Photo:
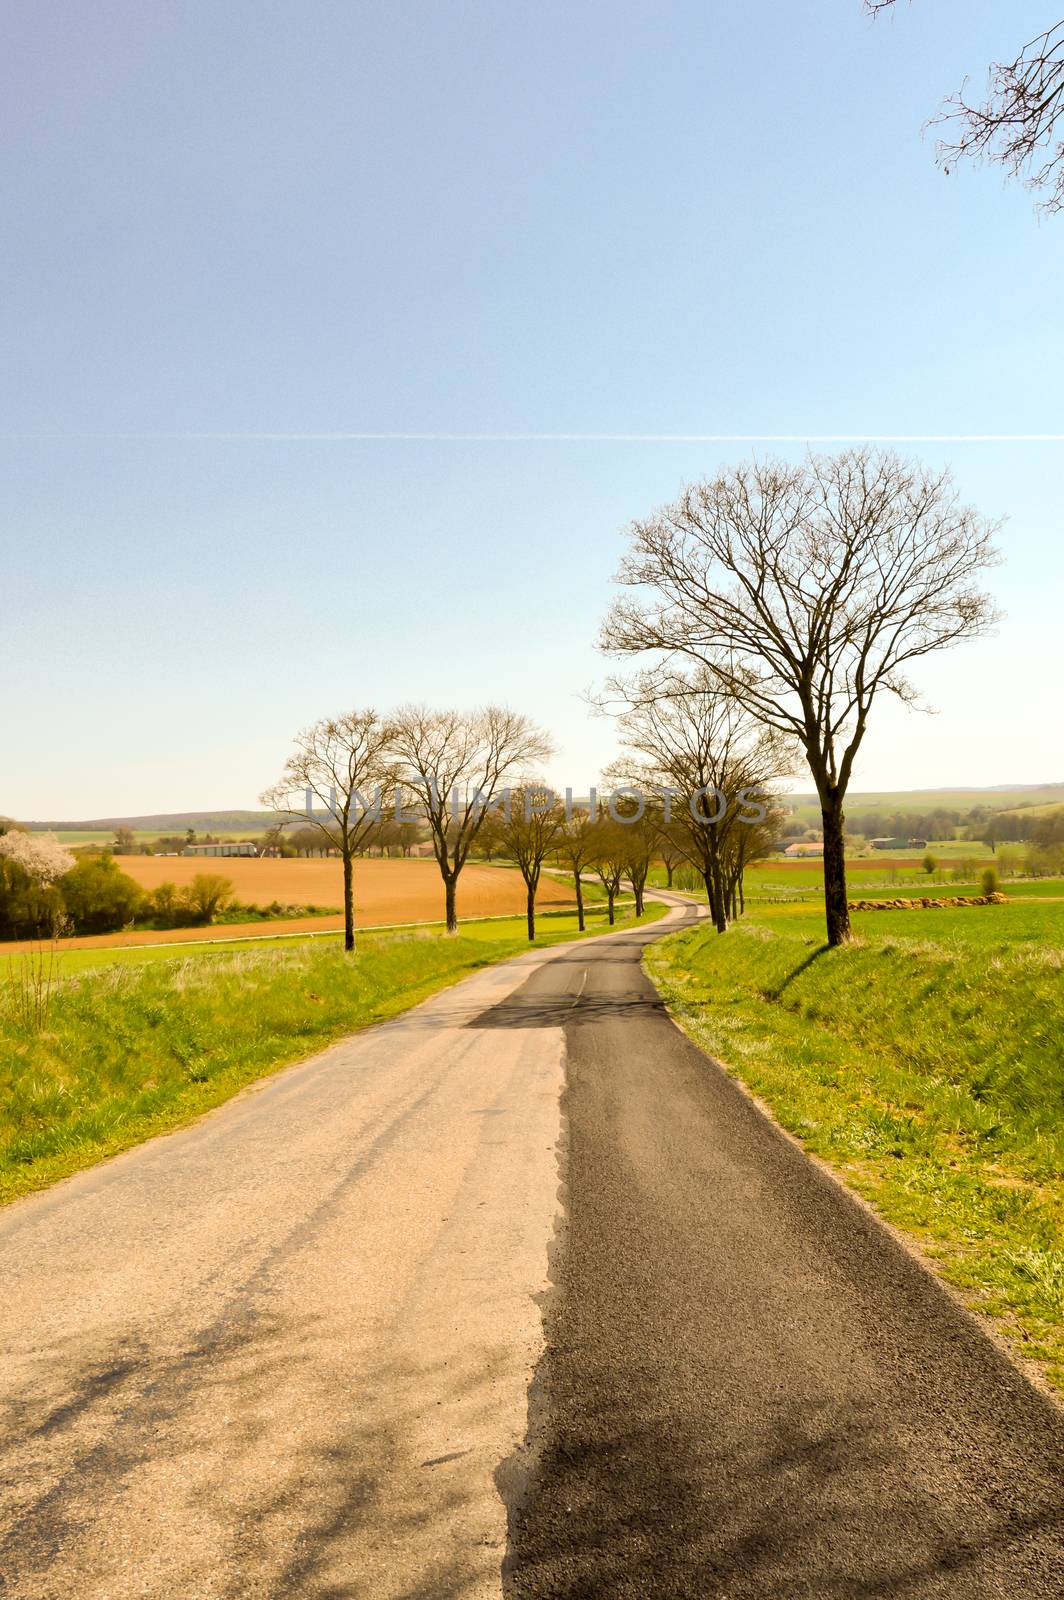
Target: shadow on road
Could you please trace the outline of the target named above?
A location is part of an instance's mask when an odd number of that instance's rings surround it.
[[[23,1427],[5,1439],[5,1478],[16,1452],[43,1434],[57,1437],[56,1472],[20,1481],[15,1517],[0,1544],[0,1589],[14,1600],[78,1593],[86,1573],[92,1574],[92,1594],[135,1592],[161,1600],[242,1599],[252,1590],[265,1600],[335,1600],[353,1595],[402,1594],[409,1600],[466,1600],[483,1592],[484,1565],[498,1572],[504,1547],[484,1553],[481,1516],[470,1503],[462,1427],[446,1449],[421,1454],[426,1391],[467,1429],[492,1413],[493,1358],[481,1351],[450,1367],[432,1354],[358,1363],[346,1375],[337,1370],[337,1327],[309,1317],[300,1323],[243,1306],[229,1325],[212,1327],[195,1343],[173,1350],[146,1347],[74,1370],[69,1350],[64,1404],[22,1418]],[[116,1572],[114,1588],[98,1586],[109,1568]]]
[[[1060,1503],[1017,1512],[1004,1507],[994,1528],[976,1534],[940,1515],[932,1485],[907,1480],[898,1470],[899,1442],[858,1409],[841,1403],[804,1412],[782,1401],[771,1436],[755,1431],[740,1450],[691,1435],[686,1417],[655,1406],[651,1385],[615,1406],[579,1408],[556,1428],[525,1504],[511,1506],[511,1542],[503,1573],[506,1600],[612,1600],[712,1600],[974,1600],[1054,1594],[1051,1553],[1062,1526]],[[1024,1584],[1011,1552],[1048,1534],[1043,1583]],[[550,1371],[541,1379],[550,1392]]]
[[[561,1028],[594,1024],[601,1021],[620,1022],[667,1013],[661,998],[635,991],[598,996],[555,995],[538,993],[531,986],[528,992],[520,991],[465,1023],[470,1029],[528,1029]]]

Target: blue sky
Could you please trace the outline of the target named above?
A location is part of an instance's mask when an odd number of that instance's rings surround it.
[[[665,4],[354,4],[347,0],[79,3],[5,6],[0,61],[0,161],[6,242],[0,261],[0,536],[2,556],[0,811],[57,818],[250,803],[277,774],[297,726],[348,705],[505,700],[548,725],[561,745],[553,776],[584,788],[614,753],[611,729],[588,716],[579,694],[608,670],[592,647],[628,522],[699,475],[752,452],[801,455],[802,446],[662,442],[312,439],[313,434],[1063,434],[1061,284],[1064,218],[1040,221],[1029,196],[991,170],[939,173],[920,128],[944,95],[1047,24],[1045,1],[919,0],[873,26],[856,0]],[[997,638],[929,662],[921,676],[936,717],[880,710],[857,779],[866,788],[1061,780],[1059,663],[1064,448],[1056,443],[931,443],[898,448],[953,467],[964,494],[989,516],[1009,515],[995,591],[1009,614]]]

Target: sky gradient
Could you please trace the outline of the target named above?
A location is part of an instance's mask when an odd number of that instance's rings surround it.
[[[506,702],[537,717],[558,739],[553,778],[585,790],[616,750],[610,726],[589,716],[580,694],[610,670],[593,648],[628,523],[696,477],[753,453],[800,457],[810,436],[1063,434],[1061,288],[1064,217],[1040,221],[1030,196],[991,169],[941,174],[920,128],[946,94],[1046,25],[1045,4],[919,0],[873,25],[855,0],[731,4],[248,3],[48,3],[0,11],[0,165],[7,239],[0,263],[1,813],[65,818],[251,804],[279,772],[296,727],[356,704]],[[898,443],[903,452],[952,466],[964,497],[1007,524],[992,587],[1007,615],[996,637],[927,662],[919,677],[937,716],[879,707],[854,783],[871,789],[1064,780],[1059,704],[1062,443],[994,439]],[[757,443],[667,436],[758,435]]]

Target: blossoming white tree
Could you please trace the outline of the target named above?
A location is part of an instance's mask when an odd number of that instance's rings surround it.
[[[52,834],[36,835],[14,830],[0,835],[0,854],[22,868],[35,883],[51,884],[74,867],[75,859]]]

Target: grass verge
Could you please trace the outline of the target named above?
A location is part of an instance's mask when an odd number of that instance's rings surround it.
[[[1035,1361],[1058,1390],[1064,1391],[1064,968],[1062,907],[1045,906],[1041,943],[1031,943],[1031,907],[990,907],[971,912],[868,913],[855,919],[858,937],[852,946],[827,951],[817,918],[765,910],[721,937],[703,928],[658,942],[646,950],[646,966],[685,1031],[768,1104],[779,1122],[916,1243],[973,1307],[991,1315],[1024,1356]]]
[[[53,987],[41,966],[0,984],[0,1203],[34,1190],[146,1139],[185,1124],[255,1080],[316,1051],[342,1035],[394,1016],[469,973],[529,949],[522,918],[510,922],[467,923],[453,939],[436,930],[360,935],[355,958],[345,957],[337,939],[278,943],[235,953],[189,947],[178,956],[134,962],[113,960],[95,970],[63,973]],[[574,916],[544,918],[536,948],[579,937]],[[603,919],[596,919],[586,936],[608,931]],[[655,905],[643,920],[655,920],[666,908]]]

